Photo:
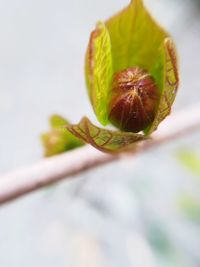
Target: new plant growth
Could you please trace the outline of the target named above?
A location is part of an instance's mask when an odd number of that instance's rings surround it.
[[[98,22],[96,28],[91,34],[86,55],[86,78],[89,97],[95,113],[98,119],[102,125],[112,124],[121,131],[113,131],[99,128],[93,125],[87,118],[83,118],[79,124],[67,126],[67,129],[76,136],[84,141],[105,152],[110,152],[114,153],[133,148],[137,142],[147,138],[170,113],[177,91],[179,79],[178,77],[177,58],[174,44],[169,34],[158,24],[154,20],[144,6],[142,0],[132,0],[128,7],[119,12],[104,23]]]
[[[88,94],[94,111],[99,121],[103,126],[112,125],[119,130],[111,130],[98,127],[92,124],[88,118],[84,117],[78,124],[74,125],[68,124],[66,127],[74,136],[104,152],[115,153],[134,148],[139,141],[149,138],[150,134],[155,131],[161,122],[170,114],[172,105],[175,99],[179,82],[176,51],[171,36],[157,23],[156,23],[144,6],[142,0],[132,0],[128,6],[105,22],[98,22],[95,29],[91,34],[86,54],[85,65],[85,72]]]

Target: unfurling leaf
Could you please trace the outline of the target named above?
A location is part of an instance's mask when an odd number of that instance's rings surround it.
[[[75,125],[71,125],[67,126],[67,129],[73,134],[85,142],[90,144],[103,152],[112,153],[117,153],[129,150],[134,150],[132,149],[136,148],[136,143],[143,140],[147,139],[148,138],[140,134],[131,133],[118,131],[113,131],[105,129],[100,128],[91,123],[89,119],[85,117],[84,117],[79,124]]]

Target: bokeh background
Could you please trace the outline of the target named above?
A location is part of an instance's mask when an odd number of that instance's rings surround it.
[[[200,267],[200,134],[197,132],[131,159],[118,162],[81,174],[76,178],[42,190],[0,208],[0,266],[5,267],[122,267]],[[89,0],[0,0],[0,173],[32,163],[41,158],[43,153],[39,138],[40,133],[46,131],[48,127],[47,119],[54,112],[69,118],[73,122],[77,122],[83,115],[87,115],[95,122],[95,117],[89,103],[86,92],[83,69],[85,51],[90,33],[97,20],[104,20],[127,4],[129,0],[103,0],[99,1]],[[181,73],[181,86],[174,108],[174,112],[200,103],[200,84],[199,80],[200,60],[200,0],[146,0],[145,2],[159,22],[171,32],[177,44],[179,54]]]

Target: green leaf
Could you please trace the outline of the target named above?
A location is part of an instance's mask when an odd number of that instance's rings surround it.
[[[80,124],[67,126],[67,129],[73,134],[85,142],[90,144],[100,151],[110,153],[117,153],[125,151],[130,150],[136,149],[137,147],[138,142],[148,138],[140,134],[131,133],[118,131],[113,131],[105,129],[100,128],[92,124],[88,118],[84,117],[80,122]]]
[[[164,40],[169,34],[161,28],[152,18],[144,6],[142,0],[132,0],[129,6],[107,21],[106,23],[110,36],[112,49],[113,67],[114,72],[120,71],[129,67],[137,66],[145,69],[151,73],[151,71],[157,63],[157,59],[159,55],[160,51],[160,47],[162,47]]]
[[[151,126],[145,131],[146,134],[150,134],[157,129],[157,128],[161,121],[162,121],[169,115],[171,111],[171,107],[174,101],[176,96],[179,83],[178,70],[177,63],[177,59],[175,47],[171,38],[166,38],[164,42],[164,50],[160,52],[160,59],[158,60],[158,64],[154,71],[156,72],[156,68],[164,68],[163,77],[161,74],[159,81],[160,85],[162,85],[162,77],[163,79],[163,84],[161,94],[155,119]]]
[[[53,115],[49,120],[51,126],[51,130],[48,132],[41,135],[41,139],[44,149],[44,154],[47,158],[48,157],[59,154],[72,149],[79,147],[83,145],[83,142],[79,139],[77,138],[68,131],[66,130],[66,126],[70,123],[62,117],[58,115]]]
[[[103,23],[99,22],[95,31],[94,30],[91,34],[89,45],[87,50],[86,59],[86,78],[89,96],[94,110],[96,114],[99,121],[105,126],[108,122],[108,111],[109,91],[113,73],[112,66],[112,59],[111,50],[110,37],[108,31]]]

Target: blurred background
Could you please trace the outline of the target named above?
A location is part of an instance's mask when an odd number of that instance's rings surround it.
[[[188,136],[147,152],[135,158],[118,162],[81,174],[76,178],[42,190],[0,208],[0,266],[5,267],[122,267],[200,267],[200,134],[191,132]],[[40,133],[46,131],[48,127],[47,119],[53,113],[58,113],[76,123],[84,114],[96,121],[87,97],[83,72],[84,56],[90,33],[97,20],[104,20],[127,4],[129,0],[103,0],[99,1],[87,0],[82,1],[78,0],[0,0],[0,164],[0,173],[33,163],[41,158],[43,153],[39,138]],[[145,2],[159,22],[171,32],[177,44],[179,53],[181,73],[181,87],[174,108],[174,112],[200,103],[199,77],[200,63],[200,0],[146,0]]]

